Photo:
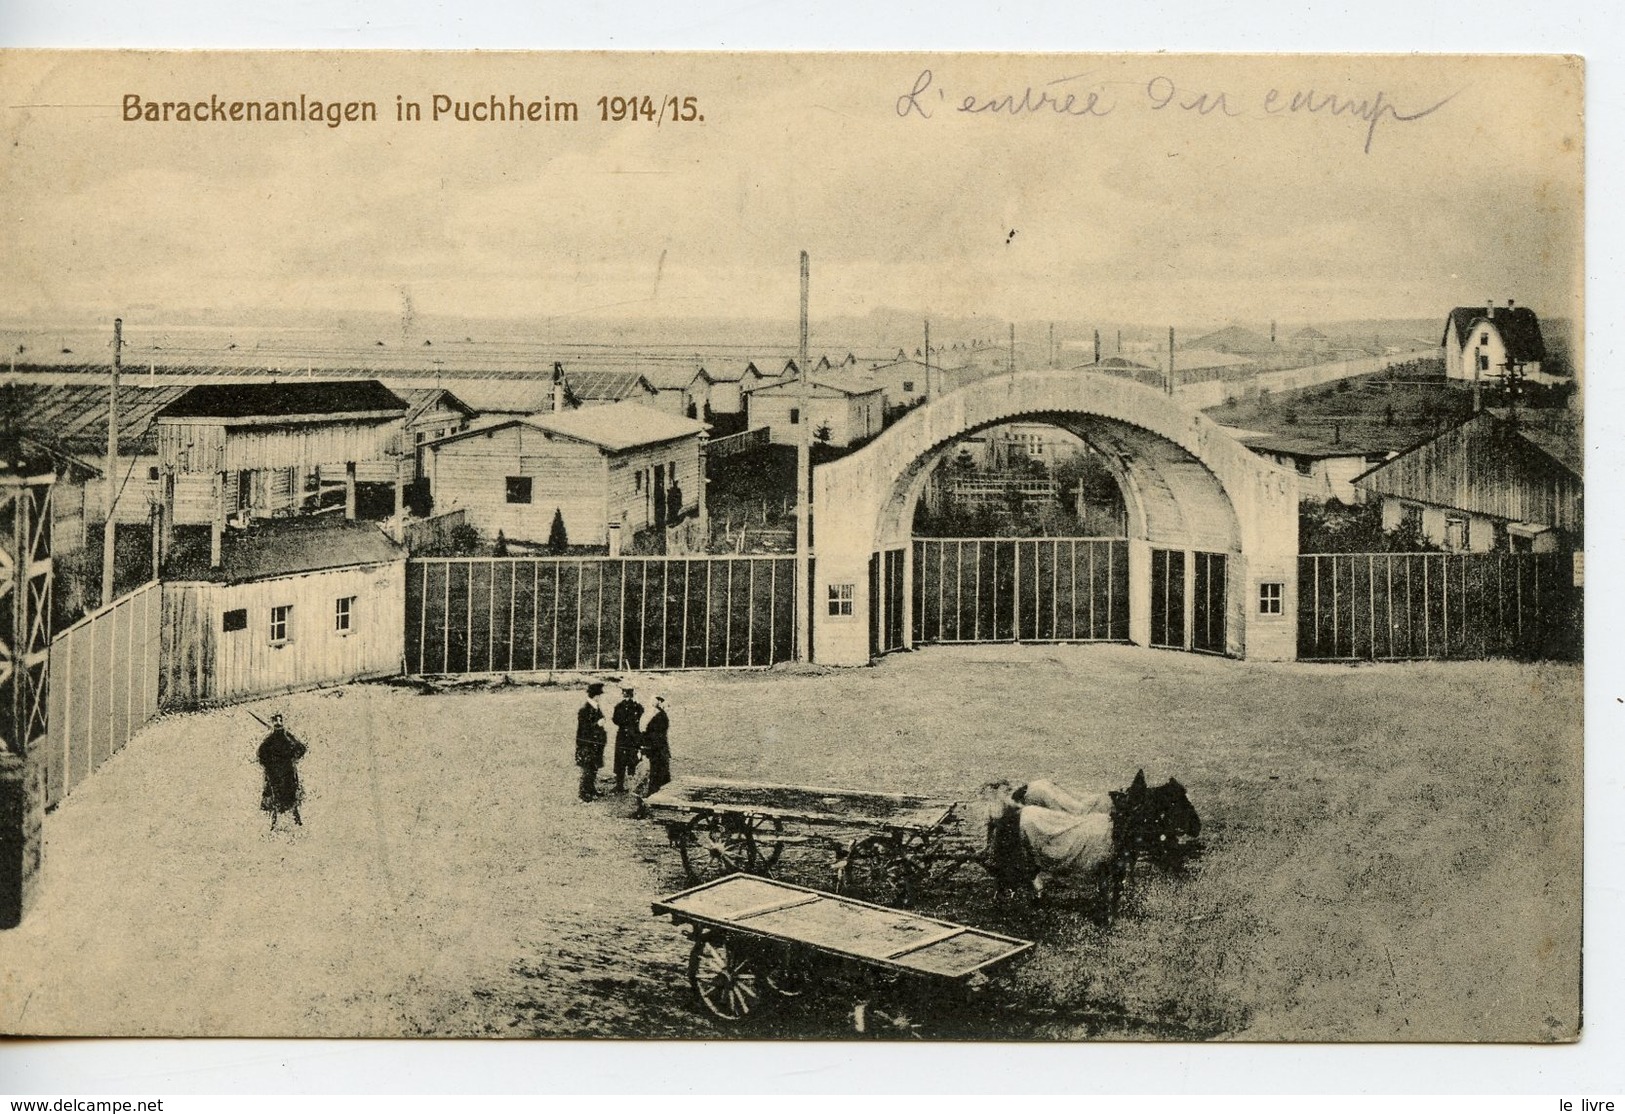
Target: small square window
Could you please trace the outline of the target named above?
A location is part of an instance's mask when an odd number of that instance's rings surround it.
[[[160,471],[158,467],[154,466],[148,468],[148,480],[154,482],[160,479]]]
[[[842,583],[828,585],[828,614],[833,617],[849,617],[853,615],[855,585],[851,583]]]
[[[791,407],[789,411],[789,424],[796,425],[800,423],[800,408]]]
[[[1488,345],[1489,335],[1486,331],[1481,333],[1480,338],[1480,345]]]
[[[532,478],[527,476],[508,476],[506,480],[506,503],[511,504],[530,504],[532,500]]]
[[[349,633],[352,629],[352,619],[356,596],[337,598],[335,608],[335,630],[340,633]]]
[[[635,493],[641,493],[643,489],[643,484],[644,470],[640,469],[634,472],[634,487]]]
[[[1284,585],[1280,582],[1262,582],[1259,586],[1259,615],[1281,615],[1283,611],[1283,599]]]
[[[907,393],[910,393],[914,391],[914,381],[910,380],[906,380],[902,382],[902,390]]]
[[[222,618],[222,632],[228,632],[246,630],[248,624],[246,608],[226,610]]]
[[[290,633],[292,605],[272,606],[270,613],[270,643],[275,644],[281,644],[290,641]]]

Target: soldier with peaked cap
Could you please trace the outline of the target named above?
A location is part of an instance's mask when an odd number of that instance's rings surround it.
[[[575,739],[575,763],[580,770],[578,794],[582,801],[590,801],[599,796],[597,789],[597,775],[602,766],[607,737],[603,724],[604,714],[597,702],[605,687],[600,683],[594,682],[587,686],[585,703],[578,709]]]
[[[655,709],[642,729],[642,749],[649,763],[647,794],[652,796],[671,780],[669,737],[669,722],[664,695],[657,695],[655,699]]]
[[[614,708],[611,718],[617,729],[614,751],[615,793],[625,793],[625,777],[636,770],[639,759],[640,724],[645,710],[635,699],[633,686],[622,685],[622,698]]]
[[[302,826],[299,808],[303,794],[296,763],[307,754],[307,746],[286,730],[282,714],[273,714],[271,721],[271,731],[258,747],[257,759],[264,771],[261,808],[270,814],[272,831],[276,829],[277,819],[284,812],[291,812],[296,825]]]

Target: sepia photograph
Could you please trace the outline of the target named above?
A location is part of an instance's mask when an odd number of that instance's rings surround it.
[[[1573,55],[16,51],[1,50],[0,309],[0,1034],[31,1037],[540,1038],[685,1041],[1573,1043],[1582,1035],[1586,63]]]

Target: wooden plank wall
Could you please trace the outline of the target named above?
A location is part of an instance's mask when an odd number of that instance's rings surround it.
[[[404,639],[404,560],[386,564],[341,568],[232,585],[205,583],[174,583],[165,585],[162,705],[166,708],[186,707],[400,672]],[[292,606],[287,642],[274,645],[270,639],[271,608]],[[336,629],[336,600],[354,596],[348,633]],[[230,632],[222,631],[224,613],[237,608],[247,611],[247,628]]]
[[[155,581],[130,593],[61,632],[53,641],[50,651],[49,727],[44,764],[47,807],[54,807],[119,749],[157,712],[161,647],[161,588]]]
[[[465,508],[469,524],[490,538],[500,531],[509,539],[545,543],[556,511],[562,512],[571,545],[603,545],[606,537],[606,462],[598,448],[570,441],[549,441],[540,430],[516,425],[485,436],[471,436],[431,451],[431,484],[436,512]],[[532,477],[532,503],[508,504],[505,497],[507,476]]]
[[[1521,438],[1492,422],[1480,420],[1466,424],[1397,458],[1361,485],[1381,494],[1470,511],[1507,521],[1537,523],[1573,531],[1580,526],[1581,481]]]
[[[340,421],[276,426],[228,428],[221,424],[160,422],[157,427],[160,458],[184,472],[204,473],[309,466],[320,461],[364,461],[389,457],[392,445],[397,444],[401,422],[397,420]]]

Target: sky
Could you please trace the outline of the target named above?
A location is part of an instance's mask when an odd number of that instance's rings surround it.
[[[125,316],[286,314],[290,322],[343,311],[522,320],[661,317],[794,317],[800,250],[811,253],[814,316],[862,315],[880,306],[995,318],[1206,322],[1443,316],[1450,306],[1513,299],[1546,315],[1579,316],[1584,146],[1580,65],[1558,58],[879,54],[875,55],[41,54],[0,55],[0,126],[3,130],[0,317],[56,324]],[[374,101],[379,121],[339,125],[130,122],[123,101],[282,100],[303,93],[308,99]],[[434,93],[461,100],[553,97],[580,105],[576,124],[397,122],[396,95],[431,110]],[[703,123],[601,121],[599,95],[693,96]],[[1035,101],[1073,96],[1070,114]],[[1356,110],[1382,104],[1374,129]]]

